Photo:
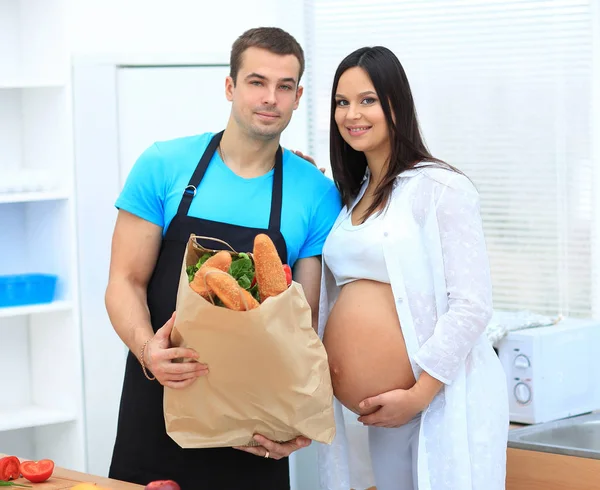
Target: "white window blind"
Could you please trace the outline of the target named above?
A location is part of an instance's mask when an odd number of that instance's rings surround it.
[[[421,1],[317,0],[306,2],[307,21],[308,95],[310,107],[310,148],[320,164],[329,161],[328,139],[331,86],[338,63],[353,50],[366,45],[383,45],[394,51],[404,66],[412,88],[425,139],[433,155],[461,168],[474,182],[482,197],[482,213],[492,268],[495,309],[527,309],[538,313],[589,316],[592,310],[592,158],[592,1],[469,1],[437,0]]]

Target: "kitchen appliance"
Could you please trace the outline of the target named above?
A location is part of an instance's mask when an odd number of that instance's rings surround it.
[[[497,345],[497,351],[505,372],[509,397],[510,418],[512,422],[533,424],[555,420],[600,409],[600,320],[566,318],[551,326],[531,328],[509,332]]]

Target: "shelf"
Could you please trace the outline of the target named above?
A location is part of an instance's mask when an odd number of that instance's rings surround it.
[[[13,307],[0,307],[0,318],[16,317],[21,316],[55,312],[68,311],[73,307],[70,301],[56,301],[55,302],[43,304],[29,305]],[[0,426],[2,422],[0,417]]]
[[[66,83],[60,80],[47,79],[47,80],[42,79],[38,80],[32,79],[25,79],[3,80],[0,79],[0,90],[5,89],[26,89],[49,88],[64,88],[66,85]]]
[[[0,204],[7,203],[33,202],[53,200],[62,200],[69,199],[70,195],[67,191],[48,191],[46,192],[29,192],[7,193],[0,193]]]
[[[30,406],[11,410],[0,410],[0,432],[5,431],[44,426],[75,421],[77,418],[75,414],[70,412],[52,409],[36,406]]]
[[[31,272],[52,274],[59,277],[54,301],[49,303],[0,307],[0,388],[4,390],[0,402],[0,451],[12,454],[22,454],[31,459],[48,457],[68,467],[84,469],[86,448],[81,333],[77,279],[79,272],[75,201],[75,161],[73,135],[73,87],[71,81],[71,37],[69,31],[73,3],[66,0],[0,0],[0,225],[0,276],[22,275]]]

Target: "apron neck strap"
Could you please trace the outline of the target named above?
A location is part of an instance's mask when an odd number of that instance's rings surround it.
[[[211,160],[221,141],[224,131],[221,131],[213,136],[201,158],[184,192],[178,208],[177,215],[182,216],[187,216],[193,199],[204,176]],[[283,183],[283,151],[281,146],[279,146],[276,155],[276,160],[274,168],[272,194],[269,227],[269,231],[279,231],[281,226],[282,191]]]
[[[281,227],[282,194],[283,182],[283,166],[282,157],[283,151],[281,146],[279,146],[276,155],[276,161],[274,169],[272,193],[269,226],[269,231],[279,231]]]

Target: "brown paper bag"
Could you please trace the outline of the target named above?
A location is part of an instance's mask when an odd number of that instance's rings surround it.
[[[258,433],[274,441],[286,441],[302,435],[312,440],[330,444],[335,434],[333,407],[333,393],[327,357],[324,347],[311,325],[311,311],[301,286],[295,282],[282,294],[268,299],[253,311],[238,312],[214,305],[189,288],[186,266],[195,264],[207,250],[197,244],[196,237],[192,235],[186,247],[177,298],[176,319],[171,338],[173,345],[191,347],[199,353],[199,360],[209,365],[209,375],[199,378],[190,386],[182,390],[164,388],[164,411],[167,434],[183,448],[223,447],[254,444],[253,435]]]

